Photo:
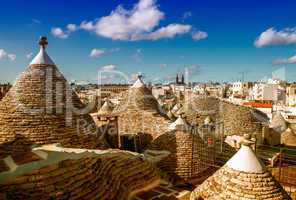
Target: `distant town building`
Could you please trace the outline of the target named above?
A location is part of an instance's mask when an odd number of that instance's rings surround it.
[[[296,105],[296,84],[291,84],[291,85],[287,87],[286,92],[286,103],[288,106],[295,107]]]
[[[253,85],[253,83],[251,82],[245,82],[240,81],[232,83],[232,87],[233,97],[244,98],[246,98],[248,96],[250,88],[251,89]]]
[[[256,83],[250,92],[249,99],[250,100],[270,101],[276,102],[285,100],[285,89],[281,86],[279,84],[267,83]]]
[[[115,94],[119,94],[120,93],[128,90],[129,86],[128,84],[110,84],[106,85],[99,85],[98,88],[98,95],[103,98],[110,97]]]
[[[182,73],[181,78],[180,80],[179,75],[178,73],[176,76],[176,84],[179,85],[184,85],[185,83],[184,76]]]

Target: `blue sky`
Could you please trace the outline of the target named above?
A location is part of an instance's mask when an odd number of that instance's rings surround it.
[[[171,79],[177,72],[186,71],[190,74],[190,81],[206,81],[210,80],[225,81],[232,81],[241,78],[240,72],[245,72],[245,79],[254,80],[271,75],[272,71],[285,67],[287,76],[287,80],[294,81],[296,76],[296,47],[296,23],[296,2],[292,0],[247,1],[227,0],[190,1],[172,0],[102,0],[68,1],[46,0],[41,1],[10,0],[1,3],[0,12],[0,82],[13,81],[38,51],[37,40],[40,35],[46,35],[49,41],[48,52],[68,80],[87,81],[95,81],[99,69],[118,70],[130,76],[139,72],[143,73],[147,80],[162,81]]]

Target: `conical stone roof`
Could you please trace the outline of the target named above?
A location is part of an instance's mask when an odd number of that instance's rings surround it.
[[[40,39],[41,50],[21,75],[0,104],[0,157],[13,153],[21,153],[30,149],[31,145],[36,144],[41,144],[60,143],[66,147],[75,147],[94,148],[108,146],[105,142],[99,138],[100,134],[96,130],[96,125],[90,116],[86,112],[80,113],[81,109],[84,107],[79,98],[71,89],[69,85],[52,60],[47,54],[44,47],[47,43],[45,36]]]
[[[258,158],[250,146],[251,141],[250,143],[243,143],[241,148],[226,164],[210,177],[194,190],[191,195],[191,200],[205,199],[214,200],[237,200],[241,199],[248,200],[256,200],[260,199],[269,200],[281,200],[285,199],[289,200],[291,199],[279,183],[275,179]]]
[[[157,112],[159,112],[159,105],[157,101],[153,95],[151,90],[147,88],[143,81],[141,76],[138,76],[138,78],[134,84],[130,87],[128,91],[125,95],[123,99],[120,103],[114,110],[115,113],[126,112],[129,110],[136,110],[140,111],[143,110],[147,110]]]
[[[170,131],[177,130],[189,130],[189,126],[185,120],[180,116],[182,115],[179,115],[179,116],[174,122],[170,124],[168,128]]]
[[[296,147],[296,135],[294,131],[292,129],[288,128],[281,134],[281,144],[283,144],[287,146],[292,146]]]
[[[208,148],[208,145],[200,138],[198,134],[193,134],[185,130],[172,130],[174,131],[167,132],[161,135],[151,142],[149,149],[154,150],[165,150],[171,153],[164,159],[158,163],[158,167],[163,171],[167,173],[172,178],[176,180],[182,180],[189,181],[190,179],[200,177],[201,174],[210,168],[210,166],[214,164],[214,154],[211,148]]]
[[[131,87],[132,88],[140,88],[145,87],[145,85],[141,77],[142,76],[138,76],[137,80],[136,81]]]
[[[281,133],[287,129],[287,125],[286,121],[280,112],[277,112],[273,118],[271,122],[270,127],[274,129],[277,132]]]
[[[98,115],[103,116],[107,116],[112,114],[113,108],[109,100],[106,100],[100,109],[99,108]]]

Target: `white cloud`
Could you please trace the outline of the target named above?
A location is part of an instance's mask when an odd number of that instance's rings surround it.
[[[101,56],[105,53],[105,50],[101,49],[92,49],[89,56],[92,58],[97,58]]]
[[[80,28],[85,29],[83,30],[91,31],[95,29],[94,26],[93,22],[90,22],[84,21],[80,24]]]
[[[279,31],[278,31],[273,28],[270,28],[268,29],[262,33],[260,35],[253,44],[257,47],[262,47],[270,45],[281,45],[296,44],[296,28],[287,28],[283,30]]]
[[[33,57],[33,53],[31,52],[27,54],[26,57],[27,58],[29,59]]]
[[[190,25],[172,24],[169,25],[165,27],[163,27],[159,29],[154,32],[153,32],[146,36],[146,39],[159,40],[157,39],[168,38],[172,38],[178,35],[185,34],[183,33],[187,33],[190,31],[191,27]],[[145,35],[143,38],[145,39]]]
[[[101,67],[101,70],[106,71],[112,71],[116,70],[117,66],[116,68],[116,65],[111,65],[113,64],[109,65],[108,65]]]
[[[83,21],[80,26],[80,28],[89,31],[93,32],[98,35],[103,37],[110,38],[114,40],[128,40],[132,41],[146,39],[152,39],[171,38],[179,34],[183,34],[188,32],[191,26],[190,25],[172,24],[165,27],[159,29],[153,32],[154,29],[158,26],[160,22],[164,17],[164,13],[159,10],[157,5],[155,4],[155,0],[141,0],[130,10],[125,9],[121,6],[119,6],[107,16],[102,17],[93,21]]]
[[[274,65],[289,64],[296,64],[296,55],[293,56],[289,58],[283,59],[282,58],[274,60],[273,63]]]
[[[138,4],[136,4],[132,10],[126,10],[121,6],[119,6],[108,16],[103,17],[94,22],[87,22],[93,24],[91,28],[86,29],[88,30],[92,30],[98,35],[116,40],[132,40],[136,35],[151,31],[158,25],[160,20],[164,17],[164,13],[158,10],[157,6],[155,4],[154,0],[140,0]]]
[[[69,32],[73,32],[77,30],[77,26],[74,24],[69,24],[67,25],[67,29]]]
[[[57,37],[64,39],[68,37],[70,33],[76,31],[80,29],[88,31],[102,37],[109,38],[113,40],[133,41],[142,40],[156,40],[166,38],[173,38],[178,35],[186,34],[192,29],[191,25],[173,23],[163,27],[159,27],[160,21],[164,19],[165,14],[159,10],[159,8],[156,4],[156,0],[140,0],[129,10],[125,9],[120,5],[108,15],[98,18],[94,20],[86,21],[82,21],[78,26],[74,24],[68,24],[65,31],[61,28],[57,27],[52,29],[52,34]],[[183,17],[187,18],[191,16],[191,12],[186,12]]]
[[[59,38],[64,39],[68,38],[68,34],[64,32],[61,28],[57,27],[53,28],[51,30],[52,35],[55,37]]]
[[[66,26],[66,30],[63,30],[63,29],[59,27],[55,27],[51,29],[51,32],[53,36],[61,39],[67,39],[69,37],[70,33],[77,31],[80,28],[77,25],[73,24],[69,24]]]
[[[199,40],[206,39],[208,36],[207,32],[201,31],[197,31],[192,33],[192,38],[195,40]]]
[[[14,61],[16,59],[16,55],[15,54],[7,53],[4,49],[0,49],[0,60],[7,60]]]

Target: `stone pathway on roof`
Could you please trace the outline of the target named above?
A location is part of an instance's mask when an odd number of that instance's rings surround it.
[[[187,195],[189,199],[189,197],[191,192],[191,188],[172,186],[174,185],[162,183],[161,185],[151,190],[144,192],[138,194],[134,199],[135,200],[176,200],[185,198]]]

